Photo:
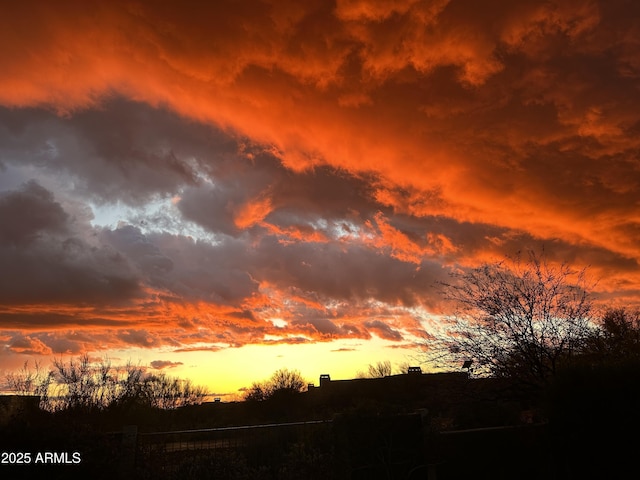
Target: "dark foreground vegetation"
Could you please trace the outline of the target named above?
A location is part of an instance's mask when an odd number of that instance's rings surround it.
[[[45,478],[254,479],[464,479],[468,478],[535,479],[626,478],[621,475],[634,465],[637,442],[633,439],[639,423],[637,385],[640,380],[638,364],[592,366],[578,365],[560,373],[544,394],[532,399],[513,394],[513,385],[501,379],[468,379],[466,373],[437,375],[398,375],[382,378],[332,382],[303,393],[284,392],[262,401],[216,402],[166,409],[131,403],[97,411],[67,410],[51,412],[40,409],[32,397],[4,397],[0,406],[1,452],[31,452],[31,465],[2,465],[2,478]],[[35,463],[35,455],[50,452],[67,455],[54,463]],[[81,460],[73,464],[75,451]]]
[[[582,277],[570,283],[573,273],[565,267],[555,271],[534,255],[528,264],[507,268],[501,264],[484,266],[447,286],[450,297],[462,307],[451,321],[449,335],[431,338],[427,355],[449,366],[449,373],[423,374],[415,367],[395,376],[384,362],[370,370],[369,378],[335,381],[323,375],[318,386],[306,388],[296,371],[278,371],[267,381],[254,383],[243,402],[204,402],[204,392],[196,386],[166,377],[144,376],[131,366],[112,374],[108,363],[92,369],[86,361],[58,365],[54,377],[27,372],[9,379],[25,393],[41,394],[0,397],[0,424],[1,478],[269,479],[554,479],[627,478],[636,468],[637,434],[640,423],[640,313],[619,307],[594,314]],[[56,397],[34,387],[42,381],[59,383]]]

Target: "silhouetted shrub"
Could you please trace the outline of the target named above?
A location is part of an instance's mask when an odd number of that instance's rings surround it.
[[[193,385],[191,381],[170,377],[162,373],[154,375],[146,374],[143,368],[129,363],[123,367],[113,367],[107,357],[95,365],[90,362],[88,356],[86,355],[65,362],[55,358],[52,371],[44,372],[36,362],[35,371],[25,365],[21,371],[7,374],[7,382],[10,388],[21,395],[32,395],[40,398],[40,407],[48,411],[61,411],[68,410],[88,412],[117,408],[141,406],[164,409],[172,409],[183,406],[201,404],[207,394],[203,387]]]
[[[297,393],[302,392],[307,383],[298,370],[280,369],[273,373],[271,377],[267,380],[262,382],[254,382],[250,388],[246,392],[244,398],[247,401],[262,401],[271,398],[275,395],[281,396],[293,393]]]

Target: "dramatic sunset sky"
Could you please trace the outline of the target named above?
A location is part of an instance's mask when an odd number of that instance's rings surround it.
[[[551,261],[567,261],[598,279],[594,297],[603,304],[638,306],[640,290],[640,2],[628,0],[388,0],[45,1],[3,2],[0,24],[0,375],[34,360],[67,359],[84,353],[120,364],[128,360],[209,386],[215,394],[232,394],[282,367],[297,368],[312,383],[323,373],[346,379],[380,359],[415,364],[416,342],[427,335],[449,311],[436,286],[451,274],[528,249],[545,249]]]

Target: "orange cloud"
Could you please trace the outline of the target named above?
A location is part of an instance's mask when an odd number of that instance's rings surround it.
[[[266,216],[273,210],[271,199],[266,197],[251,200],[239,207],[236,212],[234,222],[237,227],[241,229],[245,229],[263,221]]]
[[[285,244],[293,242],[317,242],[324,243],[329,241],[328,237],[322,232],[318,231],[311,227],[307,226],[294,226],[283,228],[276,225],[265,223],[264,225],[270,233],[279,237],[280,238],[280,242]]]
[[[406,14],[419,0],[394,1],[396,0],[383,0],[375,2],[364,0],[338,0],[335,11],[336,16],[344,20],[351,21],[372,21],[379,22],[387,19],[394,14]],[[441,2],[432,2],[436,4],[445,5],[449,0]]]
[[[19,337],[13,339],[9,345],[9,349],[16,353],[32,355],[49,355],[53,353],[51,349],[40,340],[29,336],[20,335]]]
[[[362,237],[365,242],[373,245],[377,248],[385,249],[389,249],[391,256],[405,262],[416,263],[414,264],[419,265],[427,258],[435,256],[444,256],[453,253],[457,250],[449,238],[440,233],[429,232],[424,239],[418,238],[413,238],[390,225],[380,211],[375,217],[375,228],[370,222],[368,225],[371,230],[379,230],[379,236],[375,232],[372,237],[368,233]]]
[[[218,343],[239,345],[272,335],[287,339],[371,338],[371,332],[394,339],[418,328],[407,311],[387,315],[384,323],[364,324],[375,311],[365,302],[376,296],[395,303],[418,303],[416,290],[387,292],[372,279],[393,264],[398,279],[427,260],[472,265],[527,242],[551,242],[579,249],[578,262],[599,258],[603,274],[623,264],[624,277],[618,284],[606,279],[605,295],[619,290],[630,299],[638,289],[638,139],[638,79],[640,75],[638,12],[618,2],[491,2],[482,5],[450,0],[428,2],[344,0],[334,2],[188,2],[184,5],[153,2],[90,4],[82,1],[34,2],[26,0],[5,7],[0,22],[0,104],[9,108],[44,107],[69,118],[119,97],[177,113],[187,120],[215,126],[275,157],[295,175],[326,166],[366,180],[369,205],[347,205],[353,212],[334,222],[318,202],[316,219],[271,219],[302,194],[279,197],[263,184],[244,193],[241,179],[229,187],[242,193],[213,213],[203,210],[193,217],[211,230],[227,220],[224,241],[238,263],[245,253],[233,230],[260,230],[251,240],[266,247],[251,260],[262,262],[252,271],[193,241],[195,265],[180,271],[174,261],[139,235],[128,244],[133,252],[124,260],[108,250],[98,259],[130,270],[129,304],[113,307],[59,304],[50,301],[16,303],[0,308],[7,328],[45,330],[49,314],[51,330],[125,328],[120,335],[99,334],[104,344],[216,349]],[[14,349],[46,353],[48,338],[17,338]],[[319,218],[328,225],[355,222],[348,235],[339,236],[329,227],[317,227]],[[404,219],[427,219],[433,224],[413,230],[402,225]],[[189,192],[170,192],[185,215]],[[346,298],[358,303],[359,315],[338,304]],[[371,267],[372,251],[392,261]],[[286,332],[275,327],[270,318],[282,318],[288,325]],[[178,250],[176,238],[165,240],[165,251]],[[205,176],[208,158],[194,160]],[[70,248],[66,238],[60,240],[60,252]],[[262,153],[246,154],[258,164]],[[69,349],[86,345],[78,339]],[[137,285],[155,285],[139,292]],[[76,271],[70,261],[64,271]],[[227,279],[237,280],[236,291]],[[20,133],[21,123],[10,126]]]

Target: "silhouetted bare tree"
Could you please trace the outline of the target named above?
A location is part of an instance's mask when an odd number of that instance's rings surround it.
[[[379,378],[389,376],[392,374],[392,367],[391,362],[387,360],[388,361],[380,361],[375,364],[370,364],[368,367],[368,371],[369,377],[374,378]]]
[[[298,370],[289,370],[285,368],[277,370],[267,381],[261,382],[254,382],[250,388],[245,392],[244,399],[248,401],[261,401],[270,398],[279,393],[298,393],[304,390],[306,382]]]
[[[365,379],[366,378],[381,378],[395,374],[393,373],[402,374],[407,374],[411,363],[404,361],[397,364],[394,368],[389,360],[384,361],[378,361],[377,363],[368,365],[366,370],[358,370],[356,373],[355,378]]]
[[[166,409],[202,403],[207,394],[203,387],[193,385],[190,381],[171,377],[164,374],[154,375],[146,374],[144,368],[129,363],[125,366],[117,368],[112,366],[108,358],[104,358],[98,364],[92,364],[86,354],[76,359],[71,359],[66,362],[61,359],[54,359],[53,369],[45,373],[37,362],[34,372],[26,363],[21,371],[7,375],[7,381],[9,388],[21,394],[39,396],[41,408],[52,411],[56,411],[72,409],[89,411],[133,404]]]
[[[607,309],[602,317],[599,329],[595,330],[590,336],[584,350],[585,357],[592,363],[611,364],[618,364],[636,362],[640,362],[640,310],[632,310],[624,308]]]
[[[426,344],[430,361],[459,368],[463,360],[473,360],[476,374],[511,377],[527,383],[538,384],[553,376],[561,362],[579,352],[594,328],[590,318],[592,307],[584,271],[574,271],[566,263],[556,267],[549,265],[544,257],[531,252],[524,263],[519,256],[507,262],[489,263],[455,277],[456,282],[444,284],[446,298],[453,301],[458,307],[457,313],[448,319],[445,334],[438,334]]]
[[[204,388],[200,386],[193,385],[191,381],[187,379],[181,379],[168,376],[163,373],[159,373],[161,374],[148,376],[143,380],[143,388],[149,403],[152,407],[167,409],[172,409],[188,405],[200,404],[206,395]]]
[[[296,392],[302,391],[306,383],[298,370],[289,370],[285,368],[277,370],[271,377],[269,381],[269,386],[273,391],[282,390],[288,390]]]
[[[387,361],[379,361],[374,364],[369,364],[366,371],[359,371],[355,374],[357,378],[380,378],[388,376],[392,374],[393,369],[390,361],[386,360]]]
[[[25,362],[22,368],[17,372],[11,372],[6,375],[6,381],[9,390],[19,395],[31,395],[40,397],[40,405],[43,406],[47,404],[48,400],[49,388],[53,380],[53,372],[44,370],[36,360],[34,369],[30,368],[28,362]]]

